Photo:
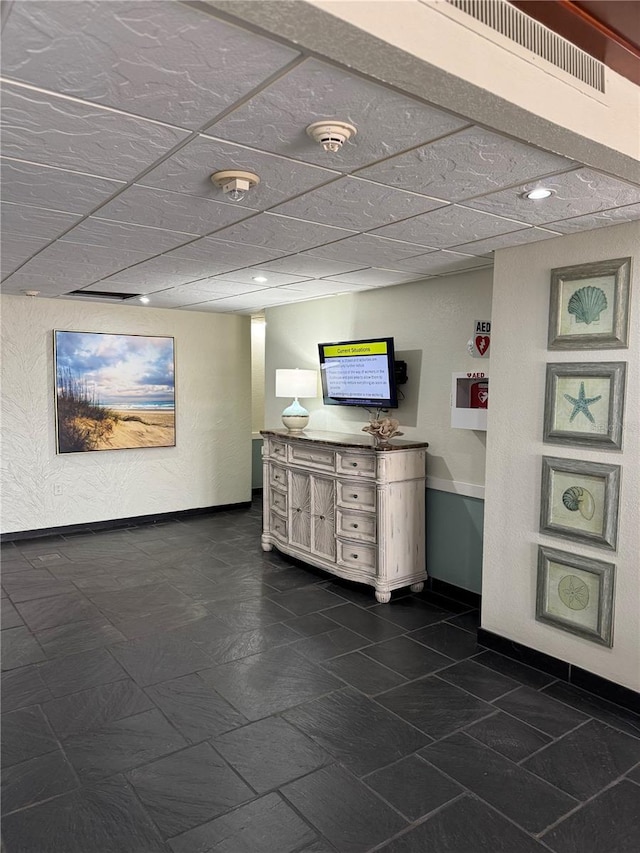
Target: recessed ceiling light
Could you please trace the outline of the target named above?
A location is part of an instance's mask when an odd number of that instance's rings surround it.
[[[253,277],[252,276],[252,280],[259,283],[263,283],[268,281],[267,277],[266,277],[262,275],[258,275]]]
[[[150,301],[149,297],[145,296],[141,296],[139,300],[141,303],[146,304],[150,302]]]
[[[554,194],[552,190],[544,187],[540,187],[526,192],[522,194],[522,197],[528,200],[540,200],[548,198]]]
[[[251,172],[235,169],[218,171],[210,176],[211,181],[217,186],[222,189],[227,198],[235,202],[243,201],[248,191],[259,184],[260,180],[259,176]]]

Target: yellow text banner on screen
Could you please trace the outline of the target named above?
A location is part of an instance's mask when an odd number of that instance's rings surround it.
[[[387,343],[382,341],[361,344],[335,345],[323,346],[323,353],[325,357],[332,357],[359,356],[369,354],[387,354]]]

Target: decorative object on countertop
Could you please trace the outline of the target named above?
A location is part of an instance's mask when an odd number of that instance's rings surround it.
[[[309,413],[299,402],[298,397],[309,398],[317,397],[318,381],[317,370],[295,369],[276,369],[276,397],[294,397],[293,402],[282,411],[282,422],[290,432],[300,432],[306,427],[309,421]]]
[[[388,444],[391,438],[405,434],[399,430],[399,421],[395,419],[386,417],[385,418],[373,417],[367,426],[363,427],[362,431],[370,433],[374,439],[375,447],[382,447]]]

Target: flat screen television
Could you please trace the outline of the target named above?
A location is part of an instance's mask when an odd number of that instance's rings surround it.
[[[398,400],[394,367],[394,340],[391,336],[371,339],[318,344],[319,350],[324,405],[361,406],[367,408],[389,409],[398,407]]]

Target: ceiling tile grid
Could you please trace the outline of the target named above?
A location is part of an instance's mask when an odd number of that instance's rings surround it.
[[[640,187],[485,128],[391,88],[225,20],[206,7],[154,0],[51,2],[36,1],[8,6],[3,37],[2,258],[3,292],[20,293],[30,288],[54,299],[78,288],[150,295],[150,306],[248,313],[272,305],[490,266],[493,251],[640,218]],[[355,124],[358,133],[333,154],[325,151],[305,133],[310,122],[334,118]],[[242,200],[233,203],[210,179],[213,172],[233,168],[257,173],[261,180]],[[522,193],[543,185],[554,192],[544,203],[525,200]]]

